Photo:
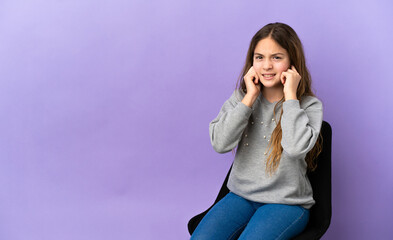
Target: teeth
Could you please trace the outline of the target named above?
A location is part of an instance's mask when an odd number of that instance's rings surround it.
[[[276,74],[266,75],[266,74],[263,76],[268,77],[272,77]]]

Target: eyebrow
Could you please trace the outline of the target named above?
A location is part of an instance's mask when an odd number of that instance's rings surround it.
[[[274,55],[285,55],[282,53],[273,53],[275,54],[271,54]],[[254,55],[259,55],[263,56],[263,54],[258,53],[254,53]]]

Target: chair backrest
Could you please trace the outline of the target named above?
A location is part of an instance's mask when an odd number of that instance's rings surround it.
[[[312,186],[313,192],[313,197],[316,203],[313,206],[310,211],[310,219],[305,231],[293,239],[299,240],[302,239],[319,239],[327,230],[330,224],[332,212],[331,197],[331,151],[332,133],[332,129],[329,123],[325,121],[322,122],[321,132],[323,143],[323,148],[321,154],[316,158],[317,167],[315,171],[308,173],[308,177]]]
[[[332,130],[330,124],[324,120],[321,128],[321,132],[323,143],[323,147],[322,151],[316,160],[317,166],[316,170],[308,173],[308,176],[313,189],[313,197],[316,202],[310,210],[310,220],[305,230],[293,239],[297,240],[304,239],[319,239],[327,230],[330,224],[332,211],[331,202],[331,152]],[[189,233],[192,234],[202,219],[211,208],[229,192],[227,184],[232,166],[231,166],[224,181],[217,197],[212,206],[203,212],[190,219],[188,226]]]

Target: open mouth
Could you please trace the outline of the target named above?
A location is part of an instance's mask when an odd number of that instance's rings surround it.
[[[277,74],[262,74],[262,76],[266,79],[271,79]]]

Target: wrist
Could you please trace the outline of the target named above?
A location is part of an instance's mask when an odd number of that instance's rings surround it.
[[[242,103],[243,103],[249,107],[252,108],[252,106],[256,100],[258,96],[257,96],[250,94],[247,93],[244,97],[242,101]]]
[[[285,100],[298,100],[296,94],[296,92],[293,92],[289,93],[284,93]]]

